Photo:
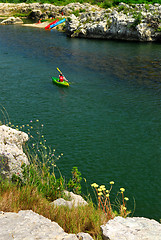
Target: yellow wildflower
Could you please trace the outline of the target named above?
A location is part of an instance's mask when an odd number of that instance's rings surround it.
[[[98,196],[100,196],[104,193],[100,192],[99,191]]]
[[[120,188],[120,190],[122,193],[126,190],[124,188]]]
[[[90,185],[93,187],[96,188],[98,187],[98,184],[94,183]]]
[[[110,181],[110,184],[113,185],[114,183],[114,181]]]
[[[109,198],[109,194],[106,194],[106,197]]]
[[[130,199],[127,197],[125,197],[124,200],[127,201]]]

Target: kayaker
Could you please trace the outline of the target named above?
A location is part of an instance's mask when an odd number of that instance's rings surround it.
[[[63,74],[61,72],[59,75],[59,82],[68,81],[65,77],[66,76],[61,75]]]
[[[62,74],[60,72],[59,77],[59,82],[63,82],[64,80],[64,78]]]

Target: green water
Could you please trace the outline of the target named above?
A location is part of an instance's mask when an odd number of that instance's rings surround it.
[[[82,177],[87,179],[87,186],[94,182],[108,186],[109,181],[114,181],[113,193],[117,193],[120,187],[126,188],[125,194],[129,199],[128,207],[133,209],[134,198],[137,206],[133,216],[143,216],[159,220],[161,216],[160,208],[161,204],[161,115],[161,43],[137,43],[99,40],[71,39],[56,30],[48,31],[18,26],[0,26],[0,87],[1,91],[0,102],[6,109],[13,124],[18,125],[26,124],[37,119],[44,125],[43,132],[49,146],[56,149],[57,154],[64,153],[63,157],[57,163],[63,176],[69,179],[72,166],[77,166],[82,173]],[[60,88],[52,83],[51,76],[58,76],[57,66],[61,69],[71,83],[70,88]],[[82,190],[86,191],[85,183]]]

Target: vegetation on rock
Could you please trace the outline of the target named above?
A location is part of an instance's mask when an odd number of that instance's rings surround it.
[[[127,4],[152,4],[157,3],[161,4],[161,0],[101,0],[71,0],[54,0],[56,1],[50,0],[37,0],[36,2],[43,4],[43,3],[47,3],[57,5],[66,5],[72,2],[73,4],[73,2],[86,3],[84,2],[89,3],[95,5],[99,5],[100,7],[107,8],[118,5],[119,3],[123,2]],[[36,1],[32,0],[28,0],[24,1],[20,0],[1,0],[0,2],[3,3],[33,3]]]

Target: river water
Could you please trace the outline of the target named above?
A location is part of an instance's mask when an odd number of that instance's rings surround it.
[[[113,192],[116,193],[121,187],[125,188],[125,195],[129,198],[128,207],[133,210],[135,201],[136,208],[133,216],[143,216],[159,220],[161,216],[161,99],[161,45],[157,43],[146,43],[111,41],[102,40],[74,39],[67,38],[65,34],[55,30],[49,31],[21,26],[0,26],[0,102],[6,109],[13,124],[18,125],[26,124],[37,119],[44,125],[43,130],[48,145],[56,149],[57,154],[64,153],[63,157],[57,163],[63,176],[68,180],[72,166],[77,166],[81,173],[83,178],[87,179],[87,186],[94,182],[108,186],[109,181],[114,181]],[[71,82],[70,88],[60,88],[52,83],[51,76],[58,76],[57,66]]]

